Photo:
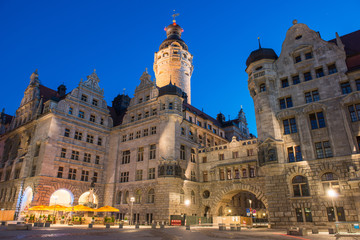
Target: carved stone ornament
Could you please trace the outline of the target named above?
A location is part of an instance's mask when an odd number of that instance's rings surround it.
[[[303,113],[316,112],[314,111],[322,110],[326,110],[326,106],[322,104],[318,103],[312,103],[310,104],[306,107],[303,109]]]
[[[98,77],[95,71],[94,69],[94,71],[91,75],[87,76],[87,80],[80,84],[84,86],[85,86],[90,89],[98,92],[103,93],[103,91],[99,86],[100,79]]]
[[[360,101],[360,93],[358,92],[354,92],[349,94],[341,101],[341,104],[344,105]]]
[[[276,117],[279,121],[280,120],[288,117],[297,115],[298,113],[297,111],[291,110],[284,110],[280,112],[276,115]]]

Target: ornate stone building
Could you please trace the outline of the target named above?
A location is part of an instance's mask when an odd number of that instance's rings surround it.
[[[0,147],[1,161],[0,170],[0,207],[12,210],[18,215],[28,206],[57,203],[66,205],[89,204],[98,206],[111,205],[121,210],[117,218],[130,218],[130,198],[134,196],[133,219],[140,221],[169,221],[171,215],[193,215],[211,217],[228,215],[245,216],[247,207],[255,209],[258,218],[268,218],[271,224],[278,227],[289,225],[328,225],[337,216],[339,220],[358,221],[360,214],[359,193],[359,116],[360,64],[359,31],[328,41],[321,39],[320,35],[303,24],[295,23],[288,31],[279,57],[272,49],[260,48],[252,52],[247,60],[248,86],[254,102],[257,123],[258,139],[249,133],[245,114],[242,108],[236,119],[226,121],[223,114],[219,113],[215,119],[191,105],[190,81],[193,69],[192,58],[187,45],[181,38],[182,29],[175,21],[166,28],[166,37],[155,56],[154,63],[155,81],[145,70],[132,98],[124,94],[115,97],[111,107],[103,100],[104,94],[95,71],[84,81],[80,81],[79,86],[67,94],[65,85],[60,85],[57,92],[40,84],[37,71],[33,73],[21,104],[14,117],[1,113],[1,130]],[[329,188],[336,189],[335,211],[326,193]],[[89,191],[91,182],[95,183],[94,195]]]

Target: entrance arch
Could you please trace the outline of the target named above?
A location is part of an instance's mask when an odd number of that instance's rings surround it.
[[[92,198],[89,191],[86,191],[88,192],[84,192],[79,198],[78,203],[80,205],[88,205],[86,204],[90,203],[90,205],[97,205],[98,203],[98,199],[94,193],[92,193]]]
[[[58,189],[51,195],[50,199],[49,206],[57,204],[69,207],[73,205],[72,204],[74,199],[74,197],[70,190],[66,189]]]
[[[22,201],[20,209],[20,212],[23,212],[27,206],[27,210],[29,208],[31,203],[33,199],[33,191],[31,187],[27,187],[24,192],[22,196]]]

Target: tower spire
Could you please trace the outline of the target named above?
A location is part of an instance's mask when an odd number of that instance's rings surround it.
[[[173,23],[176,23],[176,19],[175,19],[178,15],[179,17],[179,13],[175,13],[175,10],[173,10],[174,14],[172,15],[173,19]]]

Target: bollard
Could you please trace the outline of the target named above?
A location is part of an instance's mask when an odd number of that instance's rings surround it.
[[[89,223],[91,224],[88,224],[88,228],[93,228],[93,224]]]
[[[106,224],[106,228],[110,228],[110,224]]]
[[[135,229],[139,229],[139,224],[137,224],[139,223],[135,224]]]
[[[236,224],[236,229],[237,231],[241,231],[241,224]]]
[[[119,228],[123,228],[123,224],[121,222],[119,225]]]

